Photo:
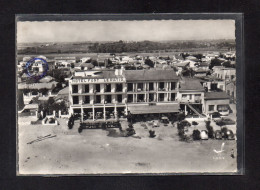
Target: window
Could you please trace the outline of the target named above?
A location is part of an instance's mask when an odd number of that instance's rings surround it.
[[[175,90],[176,88],[176,83],[175,82],[171,82],[171,90]]]
[[[164,82],[160,82],[159,85],[159,90],[163,90],[164,88]]]
[[[228,105],[218,105],[217,108],[218,111],[228,111],[229,107]]]
[[[122,92],[123,88],[123,86],[120,82],[120,84],[116,84],[116,92]]]
[[[144,94],[138,94],[137,97],[137,102],[144,102]]]
[[[143,83],[137,83],[137,91],[143,91]]]
[[[214,111],[214,105],[209,105],[208,107],[208,111]]]
[[[122,103],[122,95],[117,95],[117,99],[118,103]]]
[[[79,104],[79,97],[77,96],[73,96],[73,104]]]
[[[72,93],[78,93],[78,85],[72,85]]]
[[[155,101],[154,100],[154,94],[151,94],[150,92],[149,97],[149,102]]]
[[[128,83],[127,86],[127,90],[128,92],[133,91],[133,83]]]
[[[154,89],[154,84],[153,83],[149,83],[149,91],[153,91]]]
[[[186,99],[187,98],[187,94],[184,94],[183,93],[182,98]]]
[[[96,84],[96,92],[100,92],[100,84]]]
[[[98,95],[97,94],[95,103],[101,103],[101,97],[102,96]]]
[[[127,102],[131,102],[129,103],[133,102],[133,94],[129,94],[127,97]]]
[[[85,101],[84,102],[85,104],[89,104],[90,102],[90,96],[85,96]]]
[[[164,95],[165,94],[161,93],[159,95],[159,101],[164,101]]]
[[[85,93],[89,93],[89,84],[86,84],[85,87]]]
[[[171,101],[175,101],[176,95],[175,93],[171,93]]]
[[[105,96],[106,98],[105,99],[106,103],[111,103],[112,102],[112,98],[111,95],[107,95]]]
[[[111,92],[111,84],[105,84],[105,92]]]

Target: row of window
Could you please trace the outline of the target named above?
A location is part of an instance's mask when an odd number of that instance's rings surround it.
[[[159,93],[157,98],[155,95],[156,94],[149,94],[148,96],[148,102],[155,102],[160,101],[158,102],[169,101],[175,101],[176,95],[175,93],[171,93],[169,97],[168,98],[167,95],[168,94],[160,93]],[[129,103],[136,102],[146,102],[147,100],[145,100],[145,94],[138,94],[135,96],[132,94],[128,94],[127,98],[127,102]],[[102,103],[101,95],[95,95],[94,98],[94,102],[95,104]],[[112,103],[112,95],[107,95],[105,96],[104,97],[104,103]],[[90,104],[90,96],[83,96],[83,104]],[[116,95],[116,100],[118,103],[122,103],[123,99],[122,95]],[[79,96],[73,96],[73,104],[79,104]],[[157,99],[158,97],[158,101]],[[167,100],[165,99],[167,98]]]
[[[146,90],[149,91],[154,91],[155,89],[154,84],[152,81],[150,84],[149,82],[145,90],[144,88],[144,83],[137,83],[135,90],[134,87],[134,83],[128,83],[127,86],[127,91],[129,92],[138,91],[142,91]],[[167,91],[166,86],[164,82],[159,82],[158,85],[158,90],[161,91]],[[122,92],[123,90],[123,84],[121,83],[115,85],[115,92]],[[104,88],[104,92],[111,92],[111,84],[105,84]],[[94,89],[95,92],[99,92],[101,91],[101,87],[100,84],[95,84],[93,89]],[[84,93],[89,93],[90,89],[89,84],[85,84],[83,88],[84,88]],[[72,85],[72,93],[78,93],[79,89],[78,90],[78,85]],[[176,84],[175,82],[171,82],[171,85],[170,90],[175,90],[176,88]]]
[[[116,84],[116,86],[115,91],[118,92],[122,92],[123,90],[123,84],[119,83],[120,84]],[[104,92],[111,92],[111,84],[105,84],[104,87]],[[96,92],[100,92],[101,90],[101,85],[99,84],[95,84],[94,87],[94,91]],[[72,85],[72,93],[78,93],[79,89],[78,90],[78,85]],[[87,85],[84,85],[84,93],[89,93],[90,91],[90,89],[89,84],[85,84]]]

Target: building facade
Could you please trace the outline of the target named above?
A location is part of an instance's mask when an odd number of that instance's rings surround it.
[[[178,78],[173,70],[167,70],[163,71],[155,70],[131,70],[115,69],[117,70],[112,70],[92,71],[94,70],[76,72],[74,76],[69,81],[69,91],[70,113],[78,113],[82,115],[87,119],[102,119],[117,118],[130,113],[133,114],[167,113],[178,112],[179,105],[177,100],[178,86]]]

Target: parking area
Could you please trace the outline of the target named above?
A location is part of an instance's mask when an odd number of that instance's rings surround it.
[[[193,141],[189,143],[180,141],[177,132],[177,127],[171,124],[165,125],[159,123],[159,127],[154,127],[147,122],[140,122],[134,123],[134,127],[136,134],[130,137],[123,137],[119,129],[109,129],[105,130],[99,129],[88,129],[84,130],[79,134],[78,132],[79,122],[75,122],[73,129],[69,130],[66,124],[67,119],[59,119],[60,125],[56,126],[28,125],[19,125],[19,174],[90,174],[113,173],[159,173],[192,172],[232,172],[236,171],[236,153],[235,159],[230,156],[232,149],[236,152],[236,141],[220,140]],[[30,144],[26,144],[40,136],[44,136],[49,134],[57,136]],[[214,150],[219,150],[223,142],[225,143],[224,151],[221,156],[215,153]],[[149,130],[155,130],[155,138],[149,138]],[[123,130],[127,128],[128,124],[125,120],[121,122]],[[195,127],[198,128],[203,128],[203,122]]]

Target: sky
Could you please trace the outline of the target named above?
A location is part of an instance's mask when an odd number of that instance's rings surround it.
[[[17,43],[24,43],[47,42],[73,42],[96,41],[117,41],[121,40],[126,41],[139,41],[148,40],[153,41],[176,40],[206,40],[229,39],[235,39],[235,20],[160,20],[162,21],[154,20],[149,21],[57,21],[25,22],[17,22]]]

